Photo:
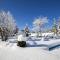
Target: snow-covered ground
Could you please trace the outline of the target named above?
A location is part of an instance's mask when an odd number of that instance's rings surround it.
[[[26,41],[28,46],[24,48],[18,47],[16,42],[14,42],[14,40],[17,41],[14,39],[9,39],[9,41],[5,42],[0,41],[0,60],[60,60],[60,46],[59,47],[54,49],[50,51],[49,48],[59,45],[60,45],[60,40],[60,39],[51,39],[44,41],[44,39],[41,40],[40,38],[35,38],[37,39],[33,38],[31,39]],[[34,39],[35,39],[35,40],[34,41]]]
[[[4,45],[2,46],[0,43],[0,60],[59,60],[60,58],[60,57],[55,54],[52,53],[48,51],[42,49],[38,47],[32,47],[34,48],[29,47],[23,48],[15,46],[17,45],[15,44],[12,46],[5,46],[5,44],[4,46],[5,42],[0,42]]]

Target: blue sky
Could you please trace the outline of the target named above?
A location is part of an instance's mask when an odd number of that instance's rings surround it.
[[[32,27],[32,23],[35,18],[41,16],[47,16],[49,19],[49,26],[47,27],[51,27],[52,23],[53,20],[52,20],[55,16],[57,19],[60,15],[60,0],[0,0],[0,10],[3,10],[10,11],[13,15],[16,20],[16,22],[19,28],[22,29],[24,29],[22,28],[26,25],[24,24],[28,24],[31,28]]]

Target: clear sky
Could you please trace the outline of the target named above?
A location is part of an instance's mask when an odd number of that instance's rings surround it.
[[[0,0],[0,10],[4,10],[8,11],[9,10],[13,15],[16,20],[17,24],[20,29],[24,27],[26,23],[27,24],[31,27],[32,23],[34,19],[35,18],[41,16],[47,16],[49,19],[49,28],[52,24],[52,20],[54,16],[55,17],[58,18],[60,15],[60,0]]]

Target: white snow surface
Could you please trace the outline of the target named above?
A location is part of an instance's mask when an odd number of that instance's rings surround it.
[[[1,42],[3,45],[1,45],[0,43],[0,60],[59,60],[60,58],[60,57],[56,55],[51,53],[48,51],[43,50],[38,47],[32,47],[34,48],[29,47],[23,48],[15,46],[17,45],[15,44],[12,46],[5,46],[5,44],[4,46],[5,42]]]
[[[24,48],[20,47],[17,46],[17,43],[12,43],[13,42],[7,41],[7,42],[2,42],[2,41],[0,41],[0,60],[60,60],[60,48],[57,48],[51,51],[49,51],[48,49],[56,45],[58,45],[60,44],[60,39],[56,39],[56,40],[54,39],[52,40],[52,39],[49,39],[48,41],[44,41],[44,40],[39,40],[39,38],[36,38],[36,40],[27,40],[26,42],[27,42],[27,44],[29,44],[34,47],[29,47],[29,46]],[[14,39],[11,39],[11,40],[14,40]],[[41,46],[40,45],[41,45]],[[42,45],[43,45],[43,46]],[[39,46],[39,47],[38,47]],[[41,47],[42,46],[42,47]]]
[[[57,55],[57,52],[59,53],[60,51],[59,49],[59,52],[57,51],[55,54],[54,51],[52,53],[48,51],[44,50],[39,47],[32,47],[34,48],[30,47],[23,48],[16,46],[16,43],[12,44],[13,43],[1,42],[0,43],[0,60],[60,60],[60,56],[59,58],[60,54]]]

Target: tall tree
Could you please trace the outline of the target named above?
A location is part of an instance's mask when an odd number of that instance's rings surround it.
[[[5,29],[8,33],[8,35],[10,35],[14,34],[14,32],[16,29],[16,23],[14,18],[10,12],[10,11],[5,12],[7,11],[0,11],[0,27],[3,31],[4,27]]]
[[[57,32],[57,25],[56,20],[57,19],[53,18],[54,22],[53,20],[53,28],[52,30],[56,36]]]
[[[48,23],[48,18],[46,17],[38,17],[40,18],[36,18],[33,22],[33,30],[32,28],[33,31],[38,33],[38,36],[40,31],[40,35],[42,30],[40,29],[42,28],[44,24]]]
[[[38,17],[40,18],[36,18],[33,22],[33,31],[40,32],[41,30],[41,26],[42,28],[45,23],[48,23],[48,18],[46,17]]]

